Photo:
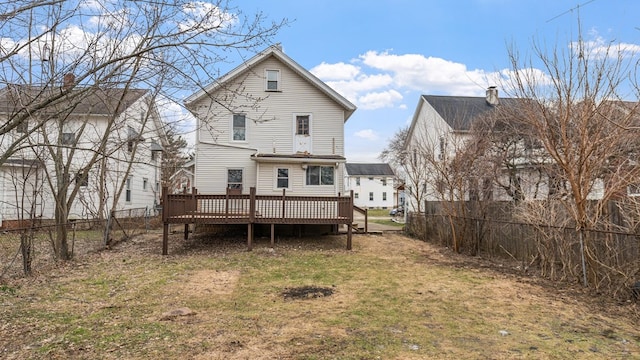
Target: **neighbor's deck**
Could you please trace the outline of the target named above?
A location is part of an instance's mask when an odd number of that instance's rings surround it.
[[[198,194],[194,187],[191,194],[170,194],[165,187],[163,193],[163,255],[168,254],[168,232],[169,224],[185,224],[185,239],[188,235],[188,224],[248,224],[247,240],[248,248],[252,248],[255,224],[271,224],[271,241],[274,242],[274,228],[276,224],[289,224],[293,225],[314,224],[347,225],[347,249],[351,249],[353,214],[353,196],[318,197],[314,196],[288,196],[284,190],[282,195],[257,195],[255,188],[251,188],[249,194],[234,194],[229,191],[225,194]]]

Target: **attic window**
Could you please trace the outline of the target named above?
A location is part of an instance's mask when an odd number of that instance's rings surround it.
[[[279,91],[280,89],[279,83],[280,77],[280,71],[278,70],[266,70],[266,91]]]

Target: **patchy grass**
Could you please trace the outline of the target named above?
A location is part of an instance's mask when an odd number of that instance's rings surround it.
[[[386,216],[389,217],[389,213],[391,209],[391,208],[387,209],[368,209],[368,216],[378,217],[382,217]]]
[[[82,358],[129,359],[182,358],[205,359],[371,359],[561,358],[639,358],[640,340],[637,317],[620,315],[637,312],[634,304],[624,304],[620,312],[605,311],[577,293],[557,292],[539,279],[522,277],[480,266],[476,260],[445,254],[428,244],[395,235],[354,237],[354,251],[345,251],[345,236],[282,240],[271,250],[266,239],[256,241],[253,252],[247,252],[243,240],[197,238],[186,241],[172,235],[170,256],[160,257],[160,234],[141,236],[107,251],[91,254],[65,265],[54,267],[44,275],[3,285],[0,297],[0,359],[51,359]],[[297,299],[283,295],[291,288],[331,289],[321,296]],[[181,308],[191,309],[190,315],[167,318],[163,314]]]
[[[395,222],[390,219],[386,220],[387,219],[370,219],[369,222],[371,222],[384,225],[398,227],[396,228],[401,229],[405,224],[397,222]]]

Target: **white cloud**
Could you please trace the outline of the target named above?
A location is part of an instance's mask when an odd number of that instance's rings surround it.
[[[625,43],[614,43],[608,42],[603,38],[594,34],[595,35],[593,39],[588,41],[583,41],[582,43],[576,42],[569,43],[570,50],[576,55],[582,56],[586,55],[597,58],[602,58],[607,57],[611,58],[626,57],[632,57],[640,53],[640,45]]]
[[[362,62],[372,68],[393,74],[394,84],[399,87],[424,92],[436,93],[436,92],[460,95],[481,95],[486,87],[495,84],[489,83],[489,78],[495,75],[481,70],[468,70],[466,65],[435,57],[428,57],[418,54],[411,54],[397,55],[384,52],[369,51],[359,57]]]
[[[392,107],[397,102],[401,101],[403,98],[401,94],[397,91],[392,89],[382,92],[378,92],[368,93],[358,98],[358,102],[362,108],[370,110],[387,107]]]
[[[357,77],[360,73],[360,68],[354,65],[341,62],[334,64],[329,64],[322,62],[321,64],[316,66],[310,70],[311,73],[325,81],[332,81],[349,80]]]
[[[327,84],[351,101],[359,105],[358,100],[362,93],[370,92],[376,90],[383,89],[393,84],[393,78],[387,74],[378,74],[370,75],[362,74],[350,80],[330,81],[326,81]]]
[[[378,140],[379,137],[376,132],[371,129],[365,129],[363,130],[357,131],[354,135],[357,137],[372,141]]]
[[[505,74],[498,72],[486,72],[482,70],[468,70],[466,65],[435,57],[429,57],[418,54],[408,54],[398,55],[387,52],[368,51],[355,59],[353,64],[341,62],[334,64],[322,63],[310,70],[316,75],[337,91],[354,103],[362,110],[371,110],[383,108],[395,107],[406,109],[408,105],[401,103],[404,93],[410,93],[416,91],[424,93],[478,96],[483,96],[487,87],[491,85],[499,85]]]

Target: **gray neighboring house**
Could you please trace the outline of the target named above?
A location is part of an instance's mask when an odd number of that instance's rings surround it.
[[[354,205],[364,208],[380,208],[384,209],[396,207],[400,201],[397,196],[396,181],[396,176],[388,163],[346,163],[346,172],[345,185],[347,191],[354,190]]]

